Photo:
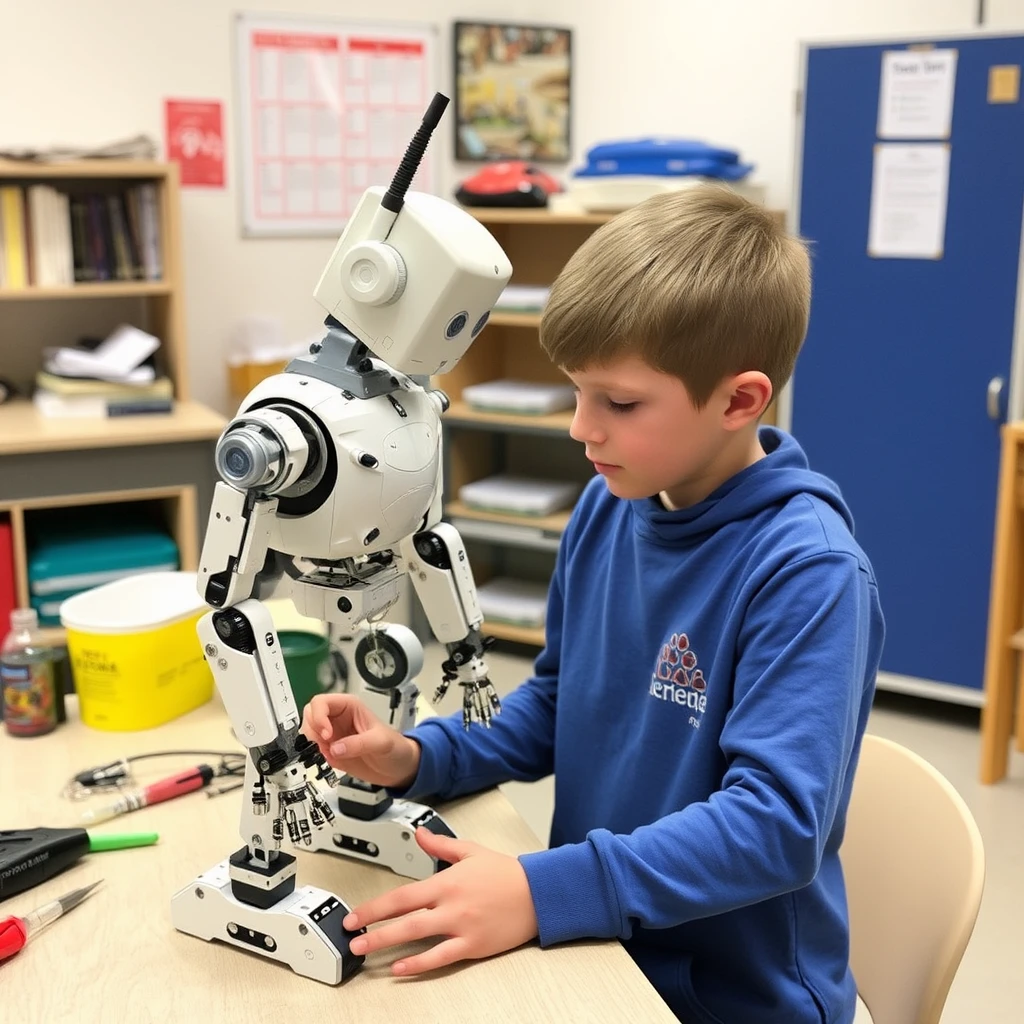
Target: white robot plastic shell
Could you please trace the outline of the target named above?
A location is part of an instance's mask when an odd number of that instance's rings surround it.
[[[262,380],[241,403],[239,415],[267,401],[289,402],[307,409],[324,425],[337,455],[337,479],[326,502],[313,512],[299,517],[275,515],[269,541],[269,547],[296,557],[335,559],[360,556],[396,546],[401,539],[420,530],[440,481],[440,399],[410,381],[394,395],[407,415],[400,417],[387,395],[368,399],[346,399],[334,385],[297,373],[282,373]],[[365,451],[379,463],[372,469],[359,464],[358,458]],[[365,540],[372,530],[380,531],[368,545]]]
[[[386,245],[392,247],[410,271],[402,292],[391,303],[376,305],[354,298],[346,286],[343,265],[352,247],[370,237],[385,189],[376,186],[367,190],[343,233],[314,291],[315,300],[386,363],[409,374],[426,375],[450,372],[469,347],[512,274],[512,264],[494,237],[472,216],[450,202],[425,193],[409,192],[386,238]]]

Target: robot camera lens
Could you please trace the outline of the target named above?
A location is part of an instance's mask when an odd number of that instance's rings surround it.
[[[468,321],[468,312],[462,311],[451,318],[446,329],[446,338],[453,339],[464,329]]]
[[[476,338],[488,321],[490,316],[490,311],[486,311],[478,320],[474,326],[471,333],[471,338]]]
[[[247,476],[252,470],[253,466],[250,452],[239,446],[229,446],[224,452],[223,456],[224,466],[232,476],[240,478]]]
[[[229,429],[218,444],[215,456],[217,469],[223,479],[233,486],[247,488],[267,483],[271,476],[270,470],[276,459],[280,458],[280,447],[270,438],[262,436],[248,425]]]

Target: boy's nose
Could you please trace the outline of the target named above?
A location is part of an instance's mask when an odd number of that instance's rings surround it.
[[[570,435],[573,439],[583,443],[594,443],[600,439],[596,426],[591,419],[584,414],[581,404],[577,404],[569,431]]]

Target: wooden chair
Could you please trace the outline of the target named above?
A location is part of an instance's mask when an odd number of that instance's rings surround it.
[[[984,851],[980,832],[966,804],[946,778],[924,759],[898,744],[869,734],[865,736],[852,794],[844,842],[840,854],[846,879],[851,931],[851,965],[861,998],[870,1012],[873,1024],[938,1024],[946,997],[972,932],[980,906],[984,880]]]

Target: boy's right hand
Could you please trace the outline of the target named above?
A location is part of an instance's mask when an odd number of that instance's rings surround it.
[[[369,783],[400,789],[407,788],[414,780],[419,768],[420,745],[379,720],[367,706],[352,694],[322,694],[314,697],[306,706],[301,731],[316,744],[331,767]]]

